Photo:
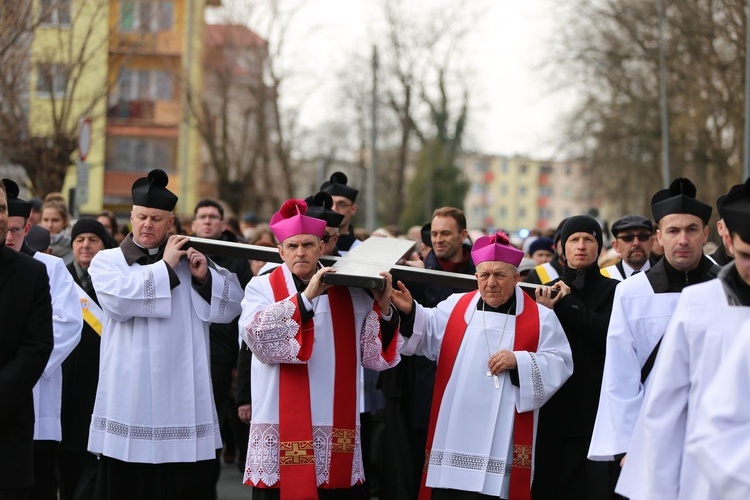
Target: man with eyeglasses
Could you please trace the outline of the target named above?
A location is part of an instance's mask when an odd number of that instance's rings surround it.
[[[214,400],[219,420],[220,430],[224,446],[223,453],[224,460],[229,464],[235,461],[239,450],[239,459],[244,465],[244,452],[246,448],[248,429],[240,420],[235,409],[235,402],[232,394],[233,374],[237,367],[239,350],[238,335],[238,314],[230,323],[210,323],[209,328],[210,351],[211,357],[211,377]],[[224,209],[216,200],[205,199],[198,202],[195,207],[192,228],[195,236],[205,238],[231,242],[237,242],[236,236],[230,231],[223,229]],[[216,254],[206,256],[216,264],[236,275],[243,289],[252,277],[249,261],[247,259]],[[221,467],[217,456],[214,472],[217,482],[220,474]]]
[[[681,293],[686,286],[707,281],[716,277],[720,268],[703,255],[702,249],[708,237],[708,223],[713,207],[696,199],[696,187],[688,178],[678,178],[668,188],[658,191],[652,198],[651,204],[654,217],[658,224],[657,237],[664,248],[664,257],[648,270],[620,283],[617,288],[607,338],[604,374],[596,422],[589,454],[591,460],[605,461],[614,459],[622,465],[624,461],[624,454],[630,450],[634,426],[641,407],[646,387],[650,381],[649,375],[662,337],[672,316]]]
[[[347,185],[348,179],[344,173],[340,172],[334,172],[329,179],[321,185],[320,190],[330,194],[332,198],[332,209],[343,216],[339,229],[339,233],[337,238],[336,249],[341,256],[345,255],[353,248],[357,246],[360,242],[356,237],[351,223],[351,219],[357,211],[356,198],[359,191],[351,186]]]
[[[621,281],[639,272],[648,270],[651,266],[650,257],[652,244],[653,226],[650,220],[638,215],[630,214],[616,221],[612,226],[611,231],[613,236],[612,245],[614,250],[621,256],[621,260],[616,264],[602,269],[601,273],[605,276]]]

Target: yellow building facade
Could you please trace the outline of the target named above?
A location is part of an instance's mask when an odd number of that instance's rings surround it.
[[[80,214],[91,214],[109,208],[125,219],[131,210],[130,188],[134,180],[154,168],[163,168],[170,176],[170,187],[180,198],[176,210],[180,214],[190,213],[198,198],[200,136],[195,129],[187,98],[189,91],[199,96],[202,84],[202,67],[204,12],[206,5],[219,5],[218,0],[73,0],[69,3],[36,0],[38,13],[49,14],[50,5],[60,5],[68,11],[54,14],[49,23],[43,23],[34,33],[29,114],[32,133],[43,133],[51,115],[51,107],[62,98],[46,93],[34,92],[39,71],[49,69],[38,65],[54,63],[67,68],[68,86],[72,90],[70,119],[76,124],[81,116],[88,116],[92,123],[91,150],[86,160],[90,165],[87,203],[80,205]],[[76,165],[71,165],[65,182],[64,194],[76,186],[78,175]],[[85,53],[87,64],[79,64],[78,53]],[[78,83],[74,87],[69,84],[75,76]]]

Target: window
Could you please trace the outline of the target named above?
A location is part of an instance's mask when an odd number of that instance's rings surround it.
[[[523,186],[519,186],[519,195],[522,197],[526,195],[527,193],[527,187],[522,185]]]
[[[519,207],[518,212],[518,216],[521,220],[522,219],[526,216],[526,209],[523,207]]]
[[[71,0],[40,0],[39,5],[40,25],[51,25],[61,27],[69,27],[71,22]]]
[[[60,64],[37,64],[37,74],[36,91],[38,97],[64,97],[70,72],[67,66]]]
[[[169,172],[173,169],[176,153],[176,139],[169,139],[142,137],[115,137],[108,138],[107,151],[107,169],[112,171],[131,172],[147,171],[157,167]]]
[[[502,160],[501,167],[501,172],[504,173],[508,173],[509,169],[509,165],[507,160]]]
[[[120,99],[124,101],[171,101],[173,97],[173,83],[169,72],[162,70],[134,70],[125,68],[120,71],[120,75],[118,81]]]
[[[526,164],[522,164],[520,167],[520,172],[522,175],[526,174],[528,170],[528,166]]]
[[[501,185],[500,188],[500,194],[503,196],[507,196],[508,192],[508,186],[506,185]]]
[[[169,1],[156,2],[158,1],[140,0],[134,1],[122,1],[120,4],[120,31],[125,32],[154,33],[166,31],[170,31],[173,27],[174,19],[174,13],[173,2]]]

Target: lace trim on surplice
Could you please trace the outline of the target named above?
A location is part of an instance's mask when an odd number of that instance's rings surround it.
[[[400,360],[400,350],[404,343],[404,338],[400,335],[396,334],[396,338],[391,340],[397,342],[396,351],[396,355],[392,362],[388,363],[382,356],[383,346],[379,336],[380,328],[380,315],[374,310],[368,313],[365,319],[365,325],[361,337],[362,359],[362,365],[366,368],[378,371],[382,371],[396,365]]]
[[[269,305],[266,309],[256,313],[245,327],[249,342],[249,346],[253,353],[262,363],[304,363],[297,358],[301,347],[295,337],[299,331],[300,325],[292,318],[297,308],[290,298]]]
[[[529,353],[530,357],[531,379],[534,398],[533,403],[533,408],[540,408],[545,401],[546,393],[540,368],[535,353]]]
[[[256,485],[261,482],[267,486],[272,486],[277,483],[280,477],[279,452],[280,447],[279,430],[278,424],[252,423],[250,429],[245,471],[243,479],[244,484]],[[329,480],[332,442],[332,426],[313,426],[313,445],[315,456],[316,477],[318,487]],[[351,484],[353,485],[365,479],[361,453],[360,430],[358,425],[356,430],[355,445],[352,467]]]
[[[474,471],[482,471],[491,474],[510,476],[510,468],[506,460],[463,453],[440,450],[433,450],[429,455],[429,465],[436,467],[444,467]]]
[[[157,427],[139,426],[131,425],[103,417],[93,416],[91,427],[96,430],[122,438],[137,440],[156,441],[184,440],[201,439],[214,436],[219,432],[217,419],[212,423],[202,424],[198,424],[194,426],[165,426]],[[214,419],[216,419],[216,415],[214,411]]]

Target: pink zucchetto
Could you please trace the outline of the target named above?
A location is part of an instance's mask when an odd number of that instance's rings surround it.
[[[522,260],[524,253],[510,244],[507,234],[503,232],[499,232],[489,236],[484,236],[477,239],[472,248],[471,255],[475,266],[486,261],[498,261],[508,263],[518,267]]]
[[[280,210],[273,215],[269,225],[271,230],[279,242],[283,242],[287,238],[301,234],[310,234],[322,238],[325,232],[326,225],[326,221],[305,215],[307,212],[307,205],[303,200],[297,199],[290,199],[285,201]]]

